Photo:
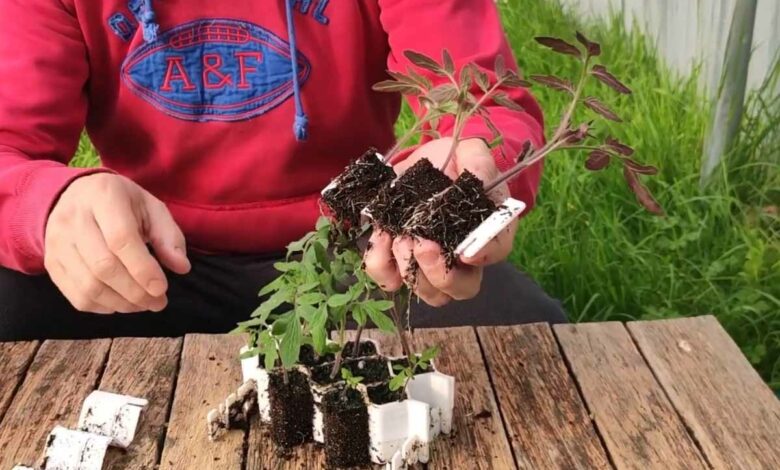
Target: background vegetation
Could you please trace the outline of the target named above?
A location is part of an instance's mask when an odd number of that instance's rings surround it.
[[[648,215],[635,202],[617,169],[589,175],[579,169],[584,160],[555,158],[547,165],[536,210],[523,220],[511,260],[534,277],[550,294],[563,300],[572,321],[636,320],[715,314],[771,387],[780,391],[780,246],[778,210],[780,199],[780,130],[780,98],[769,91],[778,89],[779,69],[762,91],[751,96],[738,143],[719,172],[716,182],[703,193],[698,187],[700,159],[710,106],[700,97],[695,77],[674,78],[638,33],[626,33],[620,21],[583,25],[550,0],[514,0],[500,3],[504,24],[523,72],[574,77],[575,62],[535,45],[533,36],[548,35],[572,38],[578,28],[603,45],[605,64],[635,91],[630,97],[617,97],[601,88],[592,91],[604,97],[628,123],[612,127],[604,123],[598,127],[635,147],[641,160],[659,167],[662,172],[647,182],[668,214],[661,218]],[[541,88],[534,90],[551,122],[558,120],[566,96]],[[73,163],[82,167],[97,164],[97,154],[84,138]],[[398,122],[401,129],[409,123],[408,113]]]

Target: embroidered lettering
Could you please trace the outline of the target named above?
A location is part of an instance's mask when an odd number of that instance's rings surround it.
[[[202,76],[204,87],[210,89],[217,89],[222,88],[228,85],[232,85],[232,79],[230,73],[222,73],[219,68],[223,66],[222,56],[216,52],[212,54],[204,54],[203,59],[204,70]],[[213,76],[216,80],[216,82],[212,82],[209,78]]]
[[[181,81],[183,85],[183,90],[188,91],[196,90],[196,86],[191,81],[183,64],[183,57],[179,56],[171,56],[166,58],[167,62],[167,69],[165,75],[163,84],[160,89],[163,91],[173,91],[172,82]]]
[[[261,62],[262,54],[259,52],[236,52],[235,55],[239,63],[239,79],[238,88],[245,89],[249,88],[249,83],[247,80],[247,73],[256,72],[258,69],[247,64],[247,59],[254,58],[257,65]]]

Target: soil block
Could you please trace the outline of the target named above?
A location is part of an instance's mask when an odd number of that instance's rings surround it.
[[[368,384],[388,380],[390,376],[387,359],[381,356],[372,356],[374,357],[352,358],[343,360],[340,368],[346,368],[355,376],[363,377],[363,383]],[[341,373],[339,371],[335,379],[331,379],[330,375],[332,371],[333,362],[311,368],[311,380],[318,385],[327,385],[341,381]]]
[[[345,222],[354,227],[360,226],[361,212],[376,196],[381,188],[388,185],[395,179],[396,175],[393,169],[379,160],[376,154],[376,149],[371,149],[362,156],[348,165],[346,169],[336,178],[336,186],[324,192],[322,198],[323,202],[328,206],[338,220]]]
[[[298,370],[287,370],[288,384],[284,384],[283,373],[279,370],[275,370],[269,374],[269,391],[271,423],[271,435],[276,444],[284,448],[289,448],[312,440],[313,434],[312,426],[314,410],[313,399],[306,376]]]
[[[421,159],[411,167],[391,185],[383,187],[379,192],[376,199],[372,202],[369,208],[371,215],[380,228],[395,236],[402,233],[404,225],[414,212],[417,205],[450,186],[453,182],[446,175],[436,168],[426,159]]]
[[[359,346],[357,356],[353,355],[354,345],[354,341],[350,341],[345,344],[344,352],[346,357],[358,357],[373,356],[378,353],[377,348],[375,343],[371,341],[361,341]]]
[[[456,180],[449,190],[419,206],[414,215],[407,223],[406,228],[411,235],[434,241],[440,244],[448,267],[452,269],[457,259],[454,253],[459,244],[497,209],[495,203],[485,194],[483,182],[468,171],[464,171]]]
[[[322,402],[325,453],[326,457],[326,464],[327,468],[364,466],[370,463],[369,453],[370,441],[367,406],[358,390],[338,388],[326,394]]]
[[[401,401],[407,397],[403,388],[392,392],[389,388],[389,381],[384,382],[366,387],[368,399],[373,404],[380,405],[397,401]]]
[[[312,367],[329,362],[334,360],[334,354],[327,354],[320,356],[317,355],[312,346],[307,344],[302,346],[300,351],[299,362],[303,365],[308,367]]]

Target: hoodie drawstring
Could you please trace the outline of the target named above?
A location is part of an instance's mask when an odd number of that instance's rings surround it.
[[[308,137],[308,117],[304,111],[301,96],[301,89],[297,57],[296,34],[294,22],[293,7],[296,0],[285,0],[287,25],[291,54],[291,62],[295,109],[295,115],[293,129],[296,140],[305,141]],[[156,42],[159,31],[159,25],[155,22],[156,16],[152,4],[152,0],[130,0],[129,8],[142,26],[144,41],[149,42]]]
[[[301,141],[305,141],[308,137],[308,118],[304,111],[301,96],[301,89],[299,81],[297,53],[296,38],[296,34],[294,22],[293,7],[295,0],[285,0],[286,7],[287,25],[291,54],[291,63],[292,67],[295,108],[294,133],[296,140]]]

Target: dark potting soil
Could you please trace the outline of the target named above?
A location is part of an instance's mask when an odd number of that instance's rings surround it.
[[[337,388],[326,394],[322,401],[324,441],[327,468],[340,467],[338,468],[363,466],[369,464],[370,460],[369,450],[370,442],[367,407],[360,393],[354,389]]]
[[[497,209],[496,204],[485,194],[483,182],[470,172],[464,171],[456,180],[449,190],[418,207],[413,220],[408,223],[406,227],[411,235],[438,242],[441,246],[448,268],[452,268],[456,261],[455,250],[465,238]]]
[[[288,370],[288,383],[284,384],[282,371],[276,370],[269,374],[269,391],[271,424],[271,434],[275,443],[282,447],[292,447],[303,443],[312,440],[312,426],[314,410],[313,398],[305,375],[298,370]]]
[[[381,228],[394,236],[401,234],[404,225],[411,216],[415,208],[419,203],[444,190],[452,184],[450,178],[436,168],[426,159],[421,159],[411,167],[391,185],[383,187],[369,207],[372,217]]]
[[[389,388],[389,383],[388,381],[373,385],[367,387],[367,393],[370,403],[378,405],[389,403],[396,401],[400,401],[406,398],[405,390],[401,389],[392,392]]]
[[[376,196],[380,188],[388,185],[397,176],[391,167],[380,161],[376,154],[376,149],[371,149],[362,156],[348,165],[346,169],[336,179],[337,185],[323,194],[322,200],[330,209],[338,220],[347,222],[353,227],[360,226],[361,212]]]
[[[362,383],[368,384],[386,380],[390,378],[387,359],[381,356],[375,356],[373,357],[351,358],[342,360],[341,368],[346,368],[356,377],[363,377]],[[333,362],[331,362],[311,368],[311,380],[318,385],[326,385],[338,382],[342,380],[340,370],[334,379],[329,378],[333,368]]]
[[[345,349],[344,349],[346,357],[359,357],[372,356],[378,353],[376,346],[376,344],[370,341],[361,341],[358,348],[358,354],[356,355],[353,354],[354,350],[354,341],[350,341],[345,344]]]
[[[301,348],[299,358],[299,362],[303,365],[308,367],[312,367],[329,362],[334,360],[334,354],[326,354],[321,356],[317,355],[314,349],[311,345],[303,345]]]

